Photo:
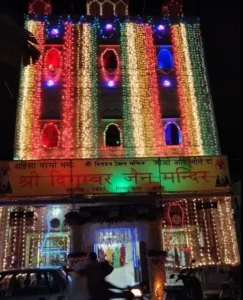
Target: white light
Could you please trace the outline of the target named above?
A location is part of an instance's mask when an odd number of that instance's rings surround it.
[[[54,217],[58,217],[61,213],[61,208],[55,208],[52,210],[52,214]]]
[[[131,290],[132,294],[136,297],[142,297],[142,293],[140,289],[136,288],[135,290],[135,288]]]

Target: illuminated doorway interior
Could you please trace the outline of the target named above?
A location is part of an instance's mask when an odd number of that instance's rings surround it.
[[[133,228],[114,228],[112,229],[101,229],[97,230],[97,244],[95,244],[94,249],[97,254],[100,262],[106,260],[115,268],[112,274],[107,277],[107,281],[115,285],[120,286],[134,285],[136,283],[140,281],[140,266],[139,243],[137,240],[136,230]]]

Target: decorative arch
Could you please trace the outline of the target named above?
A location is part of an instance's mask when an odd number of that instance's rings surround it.
[[[56,48],[51,48],[46,52],[44,60],[45,73],[45,77],[49,77],[46,79],[51,79],[55,80],[55,81],[59,79],[60,74],[63,62],[62,55],[60,51]]]
[[[122,143],[122,137],[121,130],[118,125],[114,123],[109,123],[111,124],[108,124],[104,132],[104,145],[105,147],[109,147],[114,148],[121,147]]]
[[[173,60],[171,52],[167,49],[163,48],[159,51],[158,58],[158,68],[161,69],[172,69],[174,67],[173,64]]]
[[[116,5],[115,12],[116,15],[126,15],[128,14],[128,10],[127,6],[123,1],[119,1]]]
[[[41,139],[42,147],[47,149],[54,148],[58,148],[60,144],[60,133],[56,125],[52,123],[48,123],[47,125],[46,123],[41,133]]]
[[[165,142],[167,146],[178,146],[182,144],[182,139],[181,130],[179,126],[174,122],[170,122],[166,124],[165,129],[165,135],[164,133],[165,138]]]
[[[32,0],[29,5],[28,13],[31,14],[41,14],[45,15],[47,14],[51,14],[52,10],[52,6],[50,0]]]
[[[88,15],[101,15],[102,7],[100,3],[96,2],[92,2],[89,6],[88,4]]]
[[[107,48],[103,53],[102,51],[101,58],[102,69],[106,71],[108,70],[106,69],[113,69],[116,71],[120,66],[120,62],[118,54],[116,50],[114,49]]]
[[[115,5],[109,1],[107,1],[103,3],[102,8],[102,15],[105,16],[110,16],[115,15]]]

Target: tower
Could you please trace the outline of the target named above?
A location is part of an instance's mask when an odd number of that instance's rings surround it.
[[[121,15],[128,15],[128,13],[129,3],[128,5],[129,0],[87,0],[87,14],[90,15],[100,15],[104,16]]]

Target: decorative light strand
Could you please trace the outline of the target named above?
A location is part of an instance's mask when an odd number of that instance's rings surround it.
[[[181,114],[182,124],[182,132],[184,144],[187,151],[187,155],[202,155],[203,153],[200,124],[198,118],[198,109],[197,100],[195,96],[195,92],[192,69],[188,47],[186,30],[185,28],[185,24],[181,23],[178,25],[172,25],[171,30],[173,47],[174,51],[175,63],[176,74],[178,83],[178,95],[180,103]]]
[[[127,49],[128,38],[126,32],[126,26],[125,24],[121,24],[121,46],[122,68],[122,75],[123,97],[123,122],[124,142],[125,152],[124,152],[126,157],[134,157],[135,155],[135,147],[133,131],[132,117],[131,104],[130,106],[131,92],[129,78],[129,77],[128,54]]]
[[[63,118],[62,142],[61,145],[64,150],[63,156],[66,158],[70,158],[73,157],[74,139],[74,129],[73,131],[74,125],[74,52],[74,24],[66,22],[64,28],[64,51],[65,55],[64,66],[64,91],[62,104]]]
[[[103,8],[104,4],[109,3],[111,5],[112,5],[114,15],[117,15],[117,7],[119,4],[123,4],[124,5],[124,9],[125,15],[128,15],[128,6],[127,1],[121,0],[115,1],[115,2],[111,0],[90,0],[88,1],[87,2],[87,15],[91,15],[91,8],[92,4],[97,3],[99,5],[100,9],[100,15],[103,15]]]
[[[194,86],[195,88],[198,106],[198,113],[201,125],[201,130],[204,149],[204,155],[219,155],[220,151],[217,130],[215,120],[215,118],[209,85],[208,81],[204,55],[201,36],[199,23],[190,25],[190,24],[185,25],[186,27],[187,36],[189,49],[193,70]]]
[[[97,39],[95,26],[86,23],[77,25],[78,38],[77,45],[77,96],[78,94],[76,130],[77,138],[77,157],[86,158],[97,157],[98,153],[98,115],[97,92],[97,43],[96,39]]]
[[[29,159],[31,158],[30,151],[30,146],[32,143],[31,139],[32,133],[33,109],[33,95],[35,88],[35,66],[31,63],[30,65],[25,67],[23,65],[21,70],[20,87],[20,92],[18,102],[16,124],[15,149],[15,153],[14,157],[16,160]],[[37,23],[31,20],[26,22],[26,27],[35,37],[37,33]]]
[[[32,152],[29,158],[33,159],[37,159],[40,158],[40,147],[41,149],[40,140],[40,123],[39,121],[41,117],[42,97],[42,82],[43,62],[44,42],[45,44],[44,36],[45,24],[42,22],[36,22],[37,29],[36,32],[36,38],[38,42],[38,48],[40,52],[40,56],[38,60],[35,65],[35,85],[34,96],[32,100],[33,102],[33,108],[32,131],[32,135],[31,139],[32,143],[31,144],[33,148]]]

